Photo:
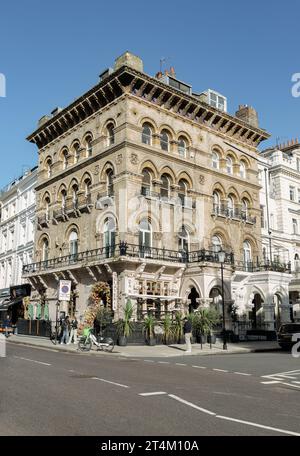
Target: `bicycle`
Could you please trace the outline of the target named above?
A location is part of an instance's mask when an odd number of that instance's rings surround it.
[[[78,347],[79,351],[90,351],[92,347],[93,343],[95,346],[96,344],[97,350],[107,351],[108,352],[112,352],[114,348],[114,342],[112,338],[98,336],[97,338],[95,334],[94,335],[94,330],[93,328],[89,328],[85,330],[86,333],[79,338]]]

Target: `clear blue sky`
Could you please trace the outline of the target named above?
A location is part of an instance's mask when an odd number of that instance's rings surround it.
[[[259,1],[243,2],[236,0],[206,2],[202,1],[153,0],[149,1],[135,0],[118,0],[107,2],[99,0],[52,0],[46,3],[39,0],[12,0],[1,3],[0,13],[0,73],[5,74],[7,82],[7,98],[0,98],[0,188],[22,172],[22,166],[35,166],[37,159],[37,148],[24,139],[35,129],[38,119],[58,106],[66,105],[96,83],[100,71],[113,64],[115,58],[127,49],[143,58],[145,71],[153,76],[158,69],[161,56],[168,58],[167,65],[174,65],[178,78],[192,84],[196,93],[211,87],[227,96],[229,112],[234,113],[239,103],[251,104],[259,111],[260,125],[274,135],[266,145],[276,142],[276,135],[283,141],[300,135],[300,98],[291,97],[291,75],[300,71],[299,30],[300,4],[295,0],[287,2]]]

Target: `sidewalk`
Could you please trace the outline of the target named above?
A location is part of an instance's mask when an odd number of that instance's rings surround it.
[[[185,345],[175,344],[167,346],[163,345],[150,346],[144,345],[131,345],[124,347],[120,347],[116,345],[112,353],[108,354],[100,351],[97,351],[95,347],[88,353],[92,355],[105,355],[127,357],[133,358],[166,357],[183,356],[181,355],[191,356],[195,355],[200,356],[235,354],[258,352],[266,352],[280,350],[276,341],[249,341],[251,342],[228,343],[228,349],[223,351],[222,343],[213,344],[211,350],[209,344],[205,344],[201,350],[201,344],[192,344],[192,354],[185,354]],[[60,352],[77,353],[82,353],[77,350],[77,346],[73,344],[69,345],[54,345],[50,340],[46,338],[18,335],[9,336],[8,343],[20,344],[33,347]]]

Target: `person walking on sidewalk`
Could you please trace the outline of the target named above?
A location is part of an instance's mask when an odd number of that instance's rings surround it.
[[[62,330],[62,337],[60,343],[61,344],[65,343],[66,344],[67,344],[69,337],[70,326],[69,317],[67,316],[62,322],[62,326],[61,324]]]
[[[73,343],[76,344],[77,344],[77,335],[78,325],[78,321],[76,317],[76,315],[71,322],[70,326],[71,328],[69,340],[68,339],[68,344],[71,344],[73,338]]]
[[[189,321],[186,316],[184,319],[184,327],[183,327],[185,339],[186,347],[186,353],[191,353],[191,343],[192,329],[192,325],[190,321]]]

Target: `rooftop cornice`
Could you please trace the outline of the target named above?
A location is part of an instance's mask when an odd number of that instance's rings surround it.
[[[241,120],[227,113],[220,111],[204,102],[199,100],[195,95],[186,94],[174,88],[155,78],[151,77],[128,66],[123,66],[88,91],[39,127],[26,139],[42,148],[85,119],[120,97],[125,93],[129,93],[154,104],[165,108],[180,116],[194,121],[254,147],[270,136],[265,130],[254,127]]]

